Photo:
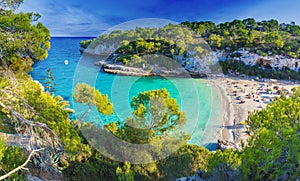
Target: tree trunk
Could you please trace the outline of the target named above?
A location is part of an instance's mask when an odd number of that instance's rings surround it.
[[[74,126],[75,127],[77,127],[79,123],[81,123],[90,111],[91,111],[92,107],[90,104],[88,109],[81,117],[76,123]]]

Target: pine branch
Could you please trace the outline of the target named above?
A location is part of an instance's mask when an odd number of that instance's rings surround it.
[[[0,106],[8,110],[11,114],[24,123],[31,126],[36,127],[40,127],[45,129],[51,132],[57,140],[59,139],[56,133],[45,124],[44,123],[34,122],[30,120],[28,120],[25,118],[19,113],[8,107],[6,105],[1,102],[0,101]]]
[[[24,98],[19,98],[13,91],[9,90],[0,90],[0,91],[5,93],[9,95],[11,95],[15,98],[21,100],[28,109],[31,109],[29,110],[37,116],[41,116],[41,115],[35,112],[34,108],[27,103],[28,102],[23,99]]]
[[[21,165],[11,171],[4,175],[0,176],[0,180],[4,180],[5,179],[16,172],[22,169],[27,170],[29,169],[25,168],[25,167],[31,159],[31,158],[36,152],[40,152],[40,151],[44,150],[44,148],[40,148],[42,149],[33,150],[30,154],[26,161]]]

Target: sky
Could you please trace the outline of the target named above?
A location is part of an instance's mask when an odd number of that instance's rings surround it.
[[[293,21],[300,25],[300,1],[296,0],[172,0],[83,0],[25,0],[18,11],[27,12],[36,12],[42,15],[41,21],[50,31],[52,36],[98,36],[104,31],[118,24],[137,19],[146,18],[161,18],[177,22],[188,21],[204,21],[209,20],[218,23],[227,21],[231,21],[235,19],[255,18],[257,20],[263,20],[276,19],[280,22],[289,23]]]

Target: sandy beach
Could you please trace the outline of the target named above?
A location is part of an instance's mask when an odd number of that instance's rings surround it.
[[[219,77],[208,78],[212,86],[216,87],[220,95],[224,109],[224,116],[218,136],[218,140],[224,140],[235,143],[239,148],[242,140],[245,144],[249,136],[246,131],[246,125],[242,124],[247,118],[250,112],[252,112],[256,110],[260,110],[264,108],[277,97],[284,93],[289,97],[292,93],[292,89],[296,87],[300,86],[300,82],[295,82],[283,80],[265,79],[257,79],[259,78],[244,76],[246,77],[232,76],[225,76]]]

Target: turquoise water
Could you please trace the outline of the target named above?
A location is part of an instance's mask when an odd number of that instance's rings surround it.
[[[49,57],[44,61],[35,63],[33,67],[32,77],[42,83],[48,68],[52,70],[57,86],[57,90],[56,95],[60,95],[71,103],[71,107],[75,109],[76,114],[71,117],[80,117],[87,108],[77,103],[73,103],[72,96],[72,90],[74,85],[79,82],[85,82],[96,87],[102,94],[107,94],[113,103],[115,113],[110,116],[104,116],[98,113],[95,108],[86,118],[86,121],[92,122],[97,125],[103,125],[113,121],[122,121],[129,117],[131,113],[130,102],[133,96],[137,96],[139,92],[165,88],[170,92],[171,97],[176,99],[181,109],[186,112],[188,120],[184,128],[185,131],[192,134],[191,143],[202,145],[215,141],[216,130],[221,119],[221,104],[214,89],[209,85],[207,80],[195,79],[170,78],[152,77],[139,77],[121,76],[103,73],[93,64],[98,58],[86,56],[81,56],[79,49],[79,41],[89,38],[51,38],[51,49],[49,52]],[[69,64],[65,65],[63,60],[68,60]]]

